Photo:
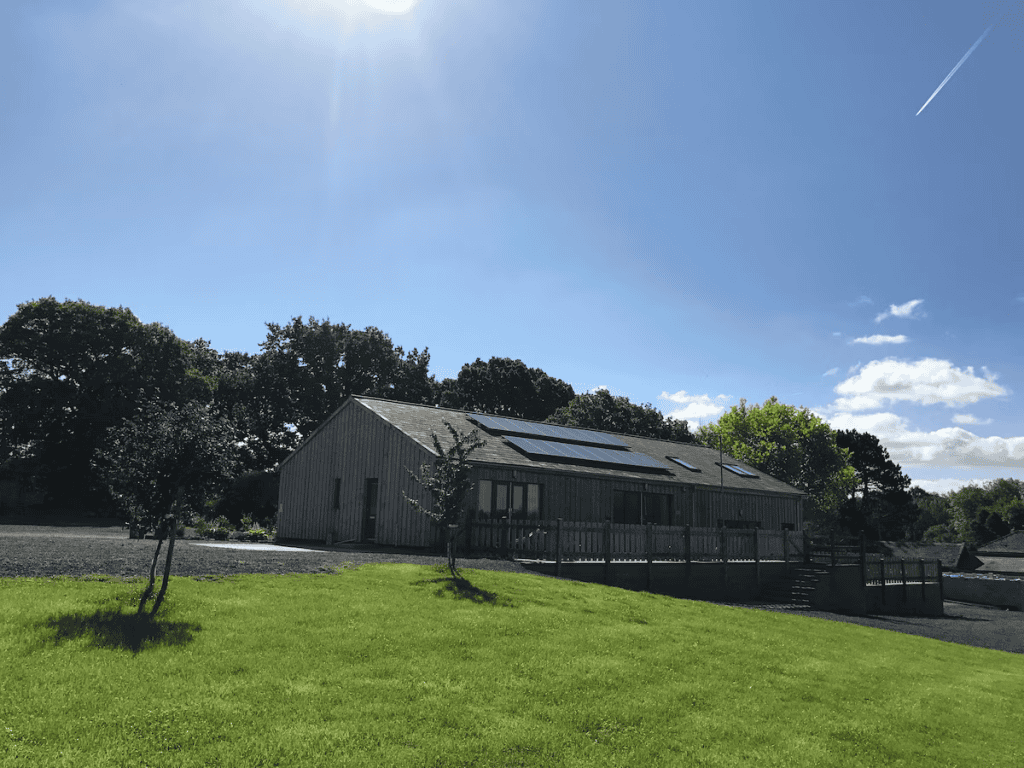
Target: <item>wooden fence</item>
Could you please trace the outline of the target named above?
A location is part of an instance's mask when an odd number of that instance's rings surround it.
[[[573,561],[717,561],[802,560],[804,556],[804,539],[801,533],[781,530],[706,528],[687,526],[672,526],[601,523],[586,523],[555,521],[524,521],[506,518],[498,521],[471,521],[459,534],[459,549],[468,554],[494,553],[507,557],[568,562]]]

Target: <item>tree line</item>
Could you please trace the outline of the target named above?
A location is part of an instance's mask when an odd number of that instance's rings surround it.
[[[464,364],[456,376],[438,381],[429,371],[429,349],[406,351],[376,326],[360,329],[325,319],[294,317],[286,324],[268,322],[259,353],[217,352],[203,338],[186,342],[161,323],[142,324],[130,310],[49,297],[21,304],[0,329],[0,483],[29,485],[42,494],[50,508],[150,515],[152,527],[173,513],[200,513],[215,499],[218,513],[235,518],[261,510],[268,517],[276,505],[275,469],[348,395],[366,395],[723,448],[726,453],[806,492],[808,516],[818,528],[886,539],[922,538],[982,541],[1024,523],[1024,498],[1019,480],[1003,480],[941,496],[914,487],[875,436],[854,431],[835,431],[807,409],[783,404],[772,398],[759,406],[742,403],[693,434],[686,421],[666,417],[649,403],[638,404],[603,390],[577,394],[568,383],[515,359],[493,357]],[[199,458],[181,461],[175,451]]]

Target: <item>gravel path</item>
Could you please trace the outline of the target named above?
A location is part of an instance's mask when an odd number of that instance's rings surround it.
[[[152,540],[131,540],[120,526],[49,526],[0,524],[0,577],[85,576],[93,573],[133,578],[147,574],[156,543]],[[179,576],[230,575],[240,573],[327,573],[344,564],[403,563],[443,565],[445,558],[398,550],[374,550],[310,545],[274,547],[267,549],[212,547],[187,539],[176,542],[172,572]],[[944,617],[850,616],[818,611],[799,610],[786,605],[743,605],[748,609],[773,610],[827,620],[847,622],[1002,651],[1024,654],[1024,613],[947,600]],[[460,560],[460,564],[470,568],[528,573],[522,565],[504,560],[482,559]]]

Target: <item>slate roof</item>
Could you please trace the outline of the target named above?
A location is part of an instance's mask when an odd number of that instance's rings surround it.
[[[1024,556],[1016,556],[994,557],[980,552],[978,556],[982,564],[975,571],[979,573],[990,573],[1013,574],[1019,575],[1024,574]]]
[[[979,553],[1011,553],[1024,554],[1024,532],[1017,531],[982,545],[978,549]]]
[[[444,421],[464,433],[477,428],[487,445],[471,454],[472,463],[484,465],[496,465],[569,474],[715,487],[720,485],[719,451],[701,446],[614,433],[633,451],[644,454],[666,465],[667,470],[649,471],[536,459],[522,453],[498,435],[489,433],[471,421],[466,411],[405,403],[356,395],[353,400],[383,418],[433,454],[432,433],[437,435],[443,447],[447,448],[452,442]],[[721,473],[722,485],[727,489],[786,495],[805,495],[800,490],[765,474],[725,454],[723,459],[726,464],[737,464],[758,476],[746,479],[727,470]],[[669,456],[678,457],[698,468],[700,472],[693,472],[668,460]]]
[[[923,559],[929,561],[940,560],[944,570],[973,571],[981,565],[982,561],[972,555],[964,543],[944,543],[928,544],[881,541],[877,544],[887,557],[900,558],[911,560]]]

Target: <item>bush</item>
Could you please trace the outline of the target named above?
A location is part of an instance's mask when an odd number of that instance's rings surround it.
[[[218,540],[228,540],[231,531],[235,529],[230,520],[222,515],[211,521],[204,518],[199,518],[195,526],[195,531],[196,535],[202,538],[212,538]]]

